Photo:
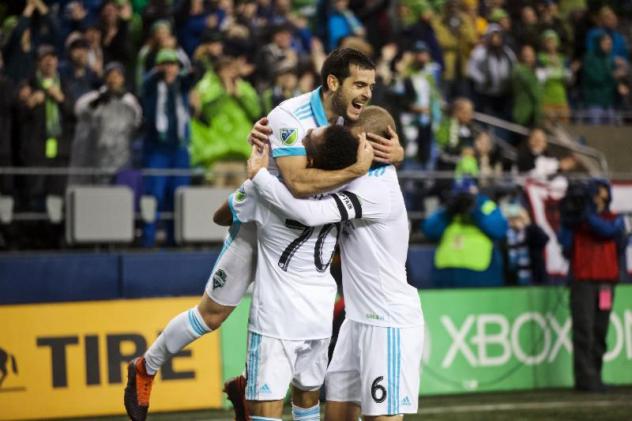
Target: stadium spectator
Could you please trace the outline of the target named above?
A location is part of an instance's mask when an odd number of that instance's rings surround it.
[[[478,183],[481,188],[488,187],[494,183],[494,177],[500,176],[502,172],[502,159],[499,148],[494,143],[489,133],[485,131],[481,131],[476,137],[474,141],[474,153],[477,165],[477,172],[479,179]]]
[[[566,85],[571,81],[572,73],[566,64],[566,58],[559,52],[560,42],[559,36],[555,31],[548,29],[542,35],[542,50],[538,57],[538,68],[536,72],[539,81],[542,85],[542,111],[545,119],[550,122],[562,122],[567,123],[570,119],[570,111],[567,98]]]
[[[170,169],[186,169],[190,167],[188,148],[189,138],[189,121],[188,96],[192,83],[191,75],[181,73],[178,53],[172,49],[161,49],[156,56],[156,64],[145,80],[142,91],[142,102],[145,119],[145,129],[143,159],[143,168]],[[189,185],[189,176],[152,176],[145,179],[145,194],[155,196],[158,211],[167,211],[173,209],[174,193],[178,186]],[[143,244],[150,247],[155,245],[157,223],[145,223],[143,235]],[[167,223],[167,244],[173,244],[173,223]]]
[[[22,14],[3,48],[3,54],[6,67],[6,73],[9,78],[16,82],[27,80],[32,76],[37,65],[37,48],[44,43],[56,47],[60,42],[59,26],[54,16],[50,13],[47,5],[41,0],[27,0]]]
[[[626,61],[630,60],[629,52],[629,48],[626,40],[622,33],[617,30],[618,24],[618,18],[613,9],[609,6],[604,6],[599,10],[598,21],[598,26],[590,30],[586,37],[585,46],[587,53],[595,53],[600,51],[599,45],[604,31],[611,38],[612,46],[608,53],[611,58],[619,58]]]
[[[176,3],[175,18],[175,23],[178,42],[189,57],[194,53],[195,49],[200,43],[202,36],[209,26],[209,18],[211,15],[208,3],[203,0],[187,0]]]
[[[291,30],[293,38],[293,47],[299,55],[304,55],[309,53],[312,46],[313,36],[308,21],[304,15],[296,10],[297,2],[289,0],[276,0],[274,3],[274,15],[269,19],[269,23],[274,24],[283,24],[288,26]],[[248,17],[247,15],[242,18],[242,21]]]
[[[221,33],[216,31],[207,30],[201,37],[200,44],[196,49],[192,57],[192,65],[196,78],[201,78],[208,71],[213,71],[213,66],[219,58],[223,56],[224,50],[223,37]]]
[[[112,62],[106,66],[104,73],[104,84],[100,89],[92,91],[80,97],[75,106],[75,113],[78,120],[72,145],[71,162],[71,167],[84,167],[118,171],[130,165],[131,141],[136,129],[140,126],[142,115],[140,105],[134,96],[126,90],[124,67],[120,63]],[[112,176],[101,176],[96,179],[76,176],[72,176],[69,184],[78,184],[94,182],[107,184],[111,182]]]
[[[400,52],[396,43],[391,43],[383,46],[376,68],[376,84],[373,91],[372,102],[388,109],[393,118],[397,123],[396,129],[401,140],[406,139],[405,145],[413,144],[415,148],[417,147],[415,142],[417,135],[415,127],[411,125],[412,121],[406,121],[402,120],[402,115],[409,110],[412,103],[415,99],[415,94],[411,83],[403,83],[407,78],[405,71],[411,63],[412,53],[409,51]],[[407,151],[409,158],[416,157],[417,149]],[[405,134],[404,131],[411,129],[412,131]]]
[[[505,238],[507,230],[507,222],[494,202],[485,195],[479,192],[473,179],[467,177],[455,181],[448,203],[432,214],[423,222],[422,229],[428,239],[438,243],[434,258],[434,264],[431,278],[433,286],[444,287],[502,286],[504,282],[501,253],[496,243]]]
[[[54,46],[44,44],[38,47],[38,58],[37,69],[33,78],[20,88],[17,110],[16,128],[18,132],[17,153],[20,166],[67,167],[72,137],[70,126],[74,119],[68,93],[62,84],[58,71],[58,59]],[[63,196],[65,185],[65,177],[57,176],[34,175],[24,177],[21,190],[24,208],[31,210],[44,210],[44,197],[48,194]]]
[[[516,62],[516,58],[512,50],[505,44],[501,28],[496,24],[489,24],[484,41],[473,50],[468,65],[468,76],[472,79],[474,86],[476,109],[503,119],[508,119],[508,104],[511,104],[511,74]]]
[[[465,146],[472,146],[475,135],[475,131],[472,124],[474,108],[472,102],[465,98],[458,98],[452,102],[450,115],[442,120],[435,134],[435,138],[442,155],[445,155],[444,162],[451,162],[451,157],[460,155],[461,149]]]
[[[512,118],[515,123],[529,127],[536,126],[541,123],[542,105],[542,89],[536,75],[536,57],[534,48],[530,45],[524,45],[521,50],[520,61],[515,67],[512,72],[512,83],[513,101]]]
[[[534,284],[546,283],[548,276],[545,265],[544,250],[549,240],[548,235],[536,224],[531,222],[527,210],[517,204],[511,204],[504,213],[509,225],[505,243],[505,279],[507,284],[524,286]]]
[[[583,61],[582,72],[582,90],[584,105],[587,111],[588,121],[592,124],[613,124],[616,120],[615,103],[617,92],[623,95],[627,95],[628,89],[625,85],[618,83],[617,77],[622,70],[618,66],[622,64],[611,57],[612,45],[612,39],[606,32],[601,32],[601,36],[593,39],[597,46],[586,54]]]
[[[213,168],[215,186],[237,186],[243,181],[244,169],[244,162],[250,154],[250,146],[247,141],[251,126],[261,113],[261,109],[258,95],[253,86],[240,77],[239,60],[228,56],[219,60],[216,66],[216,72],[208,72],[195,87],[191,95],[195,117],[191,125],[191,161],[193,165],[206,168]]]
[[[559,45],[564,53],[565,54],[570,51],[571,39],[566,28],[566,26],[559,15],[559,9],[557,3],[551,0],[551,1],[538,2],[537,6],[539,21],[539,29],[541,34],[549,30],[553,31],[558,35]]]
[[[65,43],[68,54],[68,59],[61,62],[59,66],[59,72],[62,84],[66,87],[69,97],[70,104],[74,104],[79,97],[96,88],[100,82],[98,76],[90,67],[88,61],[88,51],[89,45],[85,38],[79,33],[75,32],[70,35]]]
[[[519,24],[514,25],[513,32],[514,36],[519,47],[523,47],[528,45],[534,48],[540,44],[540,38],[541,34],[537,16],[533,7],[531,6],[525,6],[521,9],[520,16],[521,19]]]
[[[570,264],[570,303],[572,319],[573,359],[575,386],[577,390],[589,392],[602,392],[606,390],[601,375],[604,355],[606,351],[606,339],[614,296],[614,285],[620,278],[619,256],[624,224],[622,219],[609,209],[612,197],[609,183],[604,180],[594,180],[588,187],[580,185],[570,186],[562,202],[560,211],[562,228],[559,237],[564,253]]]
[[[103,50],[101,46],[101,33],[97,25],[90,25],[85,30],[85,38],[88,44],[88,63],[93,72],[95,72],[99,77],[102,75],[104,62],[103,54]]]
[[[471,150],[476,135],[476,131],[473,125],[473,114],[474,108],[472,102],[465,98],[458,98],[453,101],[451,107],[450,114],[447,118],[443,118],[435,133],[435,139],[439,152],[435,167],[439,171],[454,171],[460,162],[463,171],[463,163],[472,163],[473,154]],[[446,179],[437,179],[434,187],[440,199],[446,200],[450,189],[451,181]],[[466,148],[470,158],[462,162],[463,153]]]
[[[500,28],[502,33],[504,44],[508,47],[514,52],[518,52],[518,45],[513,34],[513,30],[512,25],[511,18],[505,10],[501,8],[496,8],[491,11],[489,18],[489,24],[497,24]]]
[[[273,79],[273,71],[281,66],[294,67],[298,65],[299,61],[298,55],[292,47],[292,31],[290,27],[286,25],[279,25],[272,28],[272,37],[271,42],[265,45],[261,50],[257,59],[258,79],[257,83],[260,91],[268,87]]]
[[[275,71],[275,80],[274,85],[267,89],[262,94],[262,107],[265,114],[269,113],[271,110],[285,100],[299,95],[302,93],[299,89],[298,82],[298,77],[296,69],[295,67],[279,66]]]
[[[484,36],[487,27],[489,23],[487,16],[480,13],[483,11],[478,3],[478,0],[466,0],[461,2],[460,6],[463,12],[467,14],[467,15],[474,27],[478,38]]]
[[[13,118],[16,96],[16,92],[14,84],[4,73],[4,69],[1,55],[0,58],[0,167],[5,166],[15,166],[12,135],[13,131]],[[12,195],[14,191],[14,180],[12,175],[3,174],[0,178],[0,194]]]
[[[74,32],[83,32],[85,29],[87,24],[92,21],[98,14],[98,10],[90,10],[90,8],[86,8],[82,2],[74,0],[66,3],[64,12],[58,13],[60,20],[61,36],[62,34],[63,39],[67,39],[70,34]],[[96,12],[94,16],[89,16],[91,11]],[[101,2],[93,2],[97,5]]]
[[[142,21],[142,39],[145,40],[149,38],[155,22],[162,20],[168,20],[173,18],[174,12],[174,3],[170,0],[148,0],[142,8],[140,13]],[[215,16],[209,23],[214,22],[214,25],[217,25],[217,20]]]
[[[412,47],[408,55],[410,59],[401,73],[403,78],[399,83],[403,84],[402,91],[410,91],[413,99],[405,113],[400,117],[406,126],[412,127],[417,133],[416,138],[407,143],[407,150],[411,150],[410,146],[415,144],[417,149],[414,154],[419,162],[424,165],[428,163],[431,156],[432,139],[433,135],[432,131],[433,123],[437,124],[440,119],[441,111],[440,94],[438,90],[438,83],[437,78],[440,73],[440,68],[432,62],[428,46],[422,41],[417,41]]]
[[[405,10],[404,15],[412,14],[411,24],[405,25],[399,37],[399,44],[400,48],[409,48],[417,42],[422,41],[427,45],[433,62],[440,66],[442,72],[445,67],[444,62],[443,53],[432,25],[432,21],[434,17],[434,13],[428,2],[422,1],[416,5],[408,4],[403,4],[399,7]]]
[[[354,13],[349,7],[349,0],[333,0],[333,7],[329,14],[327,21],[328,40],[327,47],[327,51],[331,51],[339,46],[340,40],[349,36],[357,36],[364,37],[366,34],[366,30]]]
[[[104,65],[112,61],[117,61],[127,66],[132,63],[132,57],[131,44],[129,41],[129,22],[132,16],[132,10],[128,0],[116,1],[118,0],[105,0],[102,4],[100,15],[101,43],[103,54],[103,61]]]
[[[519,173],[530,173],[534,176],[546,177],[551,174],[556,172],[558,168],[557,160],[550,155],[548,149],[547,134],[540,128],[533,128],[530,132],[526,142],[518,149],[517,166]]]
[[[298,88],[301,93],[305,93],[310,92],[317,88],[320,79],[320,75],[315,71],[313,67],[309,66],[299,71],[298,80]]]
[[[158,20],[152,26],[151,35],[138,53],[136,69],[136,80],[139,91],[147,72],[151,71],[154,67],[156,63],[156,57],[162,49],[171,49],[176,52],[180,65],[185,69],[190,69],[190,61],[186,53],[183,49],[179,48],[176,40],[172,33],[170,21],[165,20]]]
[[[466,78],[468,61],[472,51],[478,39],[475,27],[467,15],[459,10],[457,1],[451,0],[444,5],[444,13],[431,22],[436,33],[437,39],[443,51],[443,59],[445,66],[443,75],[444,87],[444,94],[448,101],[460,96],[469,96],[470,90]]]

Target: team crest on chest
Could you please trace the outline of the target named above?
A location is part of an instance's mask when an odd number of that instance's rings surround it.
[[[298,129],[294,128],[283,128],[281,129],[280,130],[281,140],[284,145],[290,146],[295,144],[298,140]]]

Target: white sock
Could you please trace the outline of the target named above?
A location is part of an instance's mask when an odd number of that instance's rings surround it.
[[[164,330],[146,352],[144,356],[146,370],[149,375],[155,374],[160,368],[170,357],[178,352],[190,343],[207,333],[212,331],[205,323],[197,307],[193,308],[178,315],[169,322]]]
[[[303,408],[296,406],[292,403],[292,419],[295,421],[320,421],[320,408],[319,404],[309,408]]]
[[[250,419],[252,421],[282,421],[282,419],[280,418],[274,418],[258,416],[252,416],[251,414]]]

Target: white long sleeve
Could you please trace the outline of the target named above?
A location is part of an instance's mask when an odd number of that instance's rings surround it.
[[[337,193],[326,196],[319,200],[315,199],[296,199],[278,179],[270,174],[266,169],[261,169],[252,180],[259,194],[259,198],[269,204],[277,212],[288,218],[293,219],[307,226],[316,226],[344,221],[362,216],[360,204],[355,194],[348,192]]]

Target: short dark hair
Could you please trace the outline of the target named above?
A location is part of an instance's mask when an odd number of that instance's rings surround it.
[[[322,88],[325,93],[328,89],[327,82],[327,78],[329,75],[333,75],[342,83],[350,74],[350,65],[358,65],[361,69],[374,70],[376,66],[371,59],[359,51],[351,48],[338,48],[331,52],[323,64],[321,72]]]
[[[324,140],[315,148],[314,153],[312,167],[330,171],[342,169],[355,163],[357,158],[358,139],[353,135],[349,129],[343,126],[335,125],[327,127],[324,133]]]

